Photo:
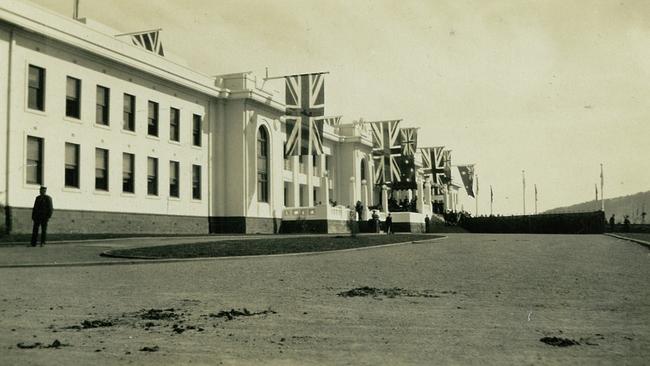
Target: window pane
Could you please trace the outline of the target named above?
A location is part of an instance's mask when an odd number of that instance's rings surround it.
[[[158,136],[158,104],[154,102],[149,101],[148,106],[148,133],[149,135]]]
[[[134,193],[134,180],[133,176],[134,166],[134,154],[124,153],[123,156],[123,186],[122,188],[123,192]]]
[[[42,159],[43,139],[35,137],[28,136],[27,141],[27,148],[26,171],[26,182],[29,184],[43,184],[42,177]]]
[[[80,85],[81,81],[77,79],[71,77],[67,77],[66,92],[66,116],[70,117],[79,118],[80,116]]]
[[[44,82],[45,70],[41,68],[31,65],[29,65],[28,96],[28,108],[39,110],[44,110]]]
[[[95,188],[102,190],[108,190],[108,150],[98,148],[96,151],[95,179]]]
[[[123,129],[131,131],[135,131],[135,97],[128,94],[124,94],[123,99]]]
[[[193,172],[192,177],[192,191],[193,199],[201,199],[201,166],[193,165],[192,168]]]

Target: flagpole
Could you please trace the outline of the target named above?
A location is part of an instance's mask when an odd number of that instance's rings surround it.
[[[523,215],[526,215],[526,193],[525,174],[525,170],[522,170],[522,177],[523,195]]]
[[[537,208],[538,197],[537,192],[537,187],[535,183],[534,187],[535,195],[535,216],[538,213]]]
[[[73,17],[73,19],[78,20],[79,18],[79,0],[74,0]]]
[[[601,171],[600,175],[601,183],[601,211],[605,212],[604,199],[604,180],[603,169],[603,165],[601,162],[600,167]]]

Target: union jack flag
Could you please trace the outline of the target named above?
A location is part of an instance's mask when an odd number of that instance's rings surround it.
[[[285,99],[287,119],[286,128],[287,140],[285,146],[285,155],[318,155],[323,154],[322,139],[324,119],[319,117],[324,117],[324,77],[323,73],[286,76],[285,81],[286,90]]]
[[[320,120],[322,119],[325,123],[326,124],[333,127],[337,127],[341,124],[340,123],[342,116],[334,116],[330,117],[318,117],[315,119]]]
[[[401,153],[404,156],[413,157],[417,149],[417,128],[401,128],[400,131],[400,143],[402,148]]]
[[[443,152],[444,174],[441,178],[444,184],[445,183],[451,183],[452,179],[451,166],[451,150],[444,150]]]
[[[372,131],[373,147],[372,154],[375,161],[375,174],[374,178],[375,184],[389,184],[394,181],[399,182],[401,178],[401,171],[397,160],[401,155],[402,148],[399,143],[399,130],[398,126],[401,120],[392,120],[390,121],[369,122]]]
[[[423,148],[419,150],[421,150],[423,165],[423,173],[427,175],[431,175],[432,179],[434,183],[443,184],[443,180],[445,175],[445,167],[443,154],[444,146],[436,146],[438,147]]]

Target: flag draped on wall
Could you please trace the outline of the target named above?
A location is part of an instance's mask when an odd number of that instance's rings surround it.
[[[444,150],[443,153],[444,171],[444,175],[441,179],[443,184],[446,184],[451,183],[452,179],[451,170],[451,150]]]
[[[160,30],[156,30],[152,31],[145,31],[138,33],[134,33],[130,34],[133,45],[144,48],[151,52],[155,53],[161,56],[164,56],[164,52],[163,48],[162,43],[159,36]]]
[[[431,175],[433,183],[444,184],[443,182],[445,174],[445,167],[443,155],[444,146],[439,146],[437,147],[433,147],[421,148],[421,154],[423,162],[423,173],[426,175]]]
[[[401,152],[402,156],[413,157],[417,149],[417,132],[418,128],[400,128],[400,143],[402,148]]]
[[[467,193],[469,196],[474,197],[473,187],[474,181],[474,165],[459,165],[458,168],[463,183]]]
[[[397,161],[401,155],[401,149],[399,137],[399,127],[400,120],[391,120],[387,121],[369,122],[371,128],[373,144],[372,152],[375,163],[375,173],[374,180],[375,184],[389,184],[395,181],[400,181],[401,177],[401,172]]]
[[[285,155],[323,155],[322,135],[325,118],[318,118],[324,116],[324,77],[323,73],[295,75],[285,77],[286,94],[286,131],[287,137],[285,145]]]

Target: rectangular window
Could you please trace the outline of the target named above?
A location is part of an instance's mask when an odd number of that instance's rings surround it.
[[[179,162],[174,161],[170,161],[169,184],[169,193],[170,197],[174,197],[179,198]]]
[[[96,154],[95,177],[95,190],[101,190],[108,191],[109,186],[108,183],[109,151],[105,149],[96,148]]]
[[[200,115],[194,114],[193,117],[193,124],[192,128],[193,144],[195,146],[201,146],[202,143],[201,138],[201,129],[202,119]]]
[[[123,176],[122,180],[123,182],[122,191],[125,193],[134,193],[134,178],[135,162],[135,158],[134,154],[127,153],[123,153]]]
[[[170,108],[170,140],[175,141],[180,141],[180,133],[179,135],[180,128],[179,123],[180,125],[180,112],[178,109],[174,108]]]
[[[158,103],[150,101],[148,103],[148,135],[153,136],[158,136],[158,111],[159,113],[158,107]]]
[[[201,198],[201,166],[196,165],[192,165],[192,195],[193,199],[200,200]]]
[[[80,146],[77,144],[69,143],[65,143],[65,186],[70,187],[79,188],[79,156]]]
[[[135,131],[135,96],[125,93],[123,97],[123,129],[129,131]]]
[[[147,164],[147,194],[149,195],[158,196],[158,159],[156,158],[148,157]]]
[[[109,126],[109,116],[110,94],[110,89],[99,85],[98,84],[96,92],[96,123],[99,124]]]
[[[28,136],[27,141],[26,173],[26,183],[42,185],[43,183],[43,138]]]
[[[81,80],[67,76],[66,93],[66,116],[79,119],[80,117],[80,112]]]
[[[28,108],[36,110],[44,111],[44,103],[45,81],[45,69],[36,66],[29,65],[28,95]]]

